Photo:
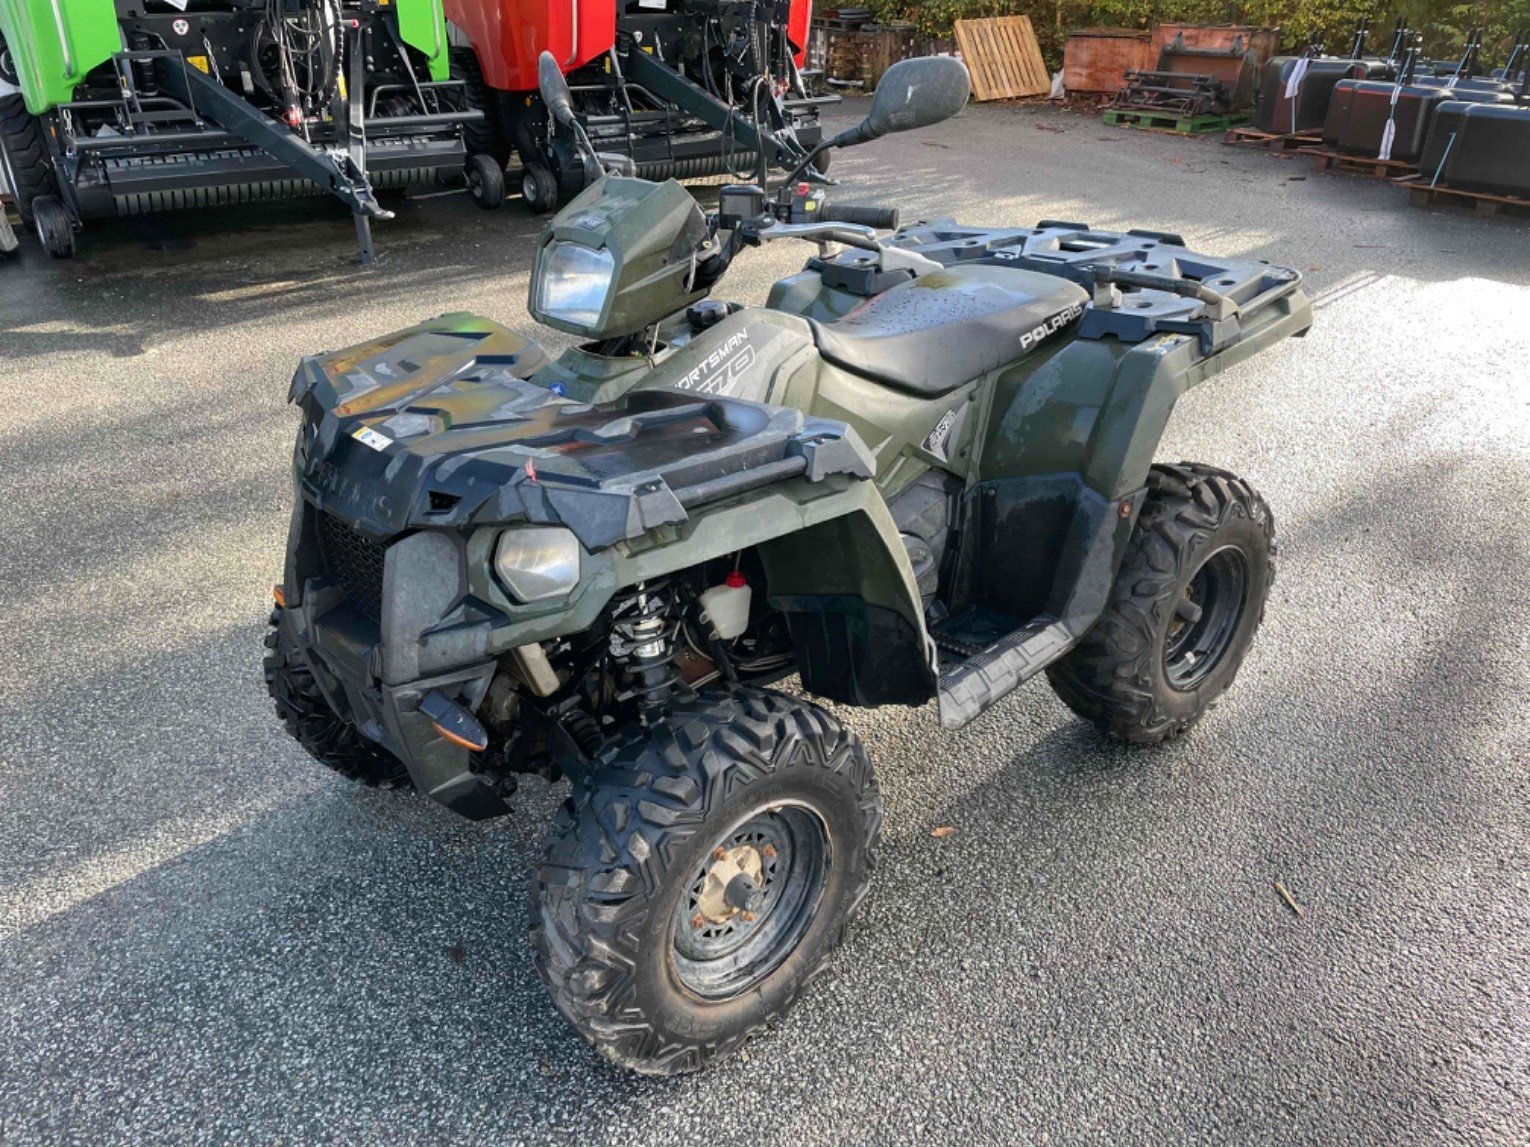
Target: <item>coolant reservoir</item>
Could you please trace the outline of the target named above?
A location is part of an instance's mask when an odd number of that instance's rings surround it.
[[[741,572],[733,571],[728,574],[724,585],[711,587],[702,593],[699,600],[706,620],[721,640],[733,640],[744,632],[748,624],[752,591]]]

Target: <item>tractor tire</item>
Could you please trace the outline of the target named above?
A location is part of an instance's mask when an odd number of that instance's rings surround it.
[[[867,754],[858,738],[822,708],[772,691],[737,687],[675,703],[658,724],[632,728],[601,752],[558,817],[530,894],[534,963],[560,1011],[605,1058],[642,1074],[669,1075],[692,1071],[727,1055],[786,1011],[843,940],[848,922],[868,891],[872,854],[883,820],[882,802]]]
[[[526,207],[534,215],[545,215],[553,213],[557,208],[560,196],[558,180],[551,170],[539,164],[525,164],[522,173],[522,196]]]
[[[412,782],[402,761],[381,748],[333,711],[319,690],[304,656],[293,642],[282,622],[283,609],[277,607],[271,614],[264,642],[266,652],[262,663],[266,687],[289,734],[316,760],[348,779],[373,787],[412,789]]]
[[[33,222],[32,203],[39,196],[51,194],[56,190],[54,176],[45,141],[41,121],[28,111],[21,95],[0,96],[0,173],[10,187],[22,220],[27,223]]]
[[[1136,743],[1157,743],[1173,738],[1190,728],[1231,684],[1261,624],[1274,575],[1275,529],[1271,509],[1253,487],[1229,472],[1203,465],[1185,463],[1151,467],[1145,500],[1103,614],[1076,647],[1046,670],[1054,691],[1076,713],[1114,736]]]
[[[52,195],[38,195],[32,202],[32,222],[39,241],[52,258],[61,260],[72,259],[76,252],[74,224],[67,210],[59,199]]]
[[[470,194],[476,206],[483,210],[497,210],[503,203],[505,196],[505,182],[503,169],[492,156],[480,153],[470,156],[465,169],[465,179]]]
[[[499,93],[487,85],[475,52],[470,47],[455,47],[448,50],[452,76],[463,81],[468,107],[483,112],[482,121],[463,125],[463,139],[469,156],[480,154],[489,155],[503,173],[511,153],[511,143],[503,122]]]

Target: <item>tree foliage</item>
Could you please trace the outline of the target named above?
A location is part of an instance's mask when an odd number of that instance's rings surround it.
[[[1530,28],[1530,0],[1478,0],[1474,4],[1443,0],[870,0],[869,6],[877,20],[901,20],[915,24],[924,36],[950,38],[955,20],[1017,14],[1029,15],[1047,60],[1054,68],[1060,64],[1062,43],[1070,29],[1101,26],[1146,28],[1161,22],[1233,23],[1280,27],[1284,47],[1295,50],[1319,35],[1331,51],[1348,49],[1356,23],[1364,17],[1372,20],[1371,50],[1383,52],[1390,46],[1392,26],[1397,16],[1406,16],[1411,27],[1424,34],[1426,54],[1447,59],[1459,53],[1468,28],[1484,27],[1483,60],[1489,67],[1504,62],[1517,30]]]

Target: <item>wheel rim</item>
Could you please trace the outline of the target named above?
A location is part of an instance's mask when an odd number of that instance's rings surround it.
[[[482,198],[483,182],[481,175],[476,169],[470,168],[466,174],[466,183],[471,196],[476,199]]]
[[[818,913],[833,859],[830,840],[824,820],[805,804],[780,802],[758,810],[720,836],[692,873],[674,913],[672,951],[674,971],[681,986],[700,998],[714,1002],[738,996],[761,983],[784,963],[800,943]]]
[[[1194,688],[1213,671],[1231,645],[1246,606],[1248,587],[1248,564],[1243,552],[1229,545],[1209,554],[1195,572],[1178,602],[1168,630],[1164,653],[1165,673],[1171,686],[1182,691]]]
[[[522,191],[523,197],[528,204],[535,205],[539,204],[539,199],[537,183],[533,173],[528,170],[523,174],[522,185]]]

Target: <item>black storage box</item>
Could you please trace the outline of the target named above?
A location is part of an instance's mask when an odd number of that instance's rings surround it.
[[[1254,124],[1259,130],[1279,134],[1316,131],[1323,126],[1335,85],[1346,78],[1385,77],[1390,66],[1379,60],[1328,59],[1310,59],[1295,98],[1287,98],[1284,91],[1300,57],[1275,57],[1266,62],[1261,76]]]
[[[1436,106],[1419,165],[1424,179],[1452,187],[1514,196],[1530,199],[1530,107],[1449,99]]]

